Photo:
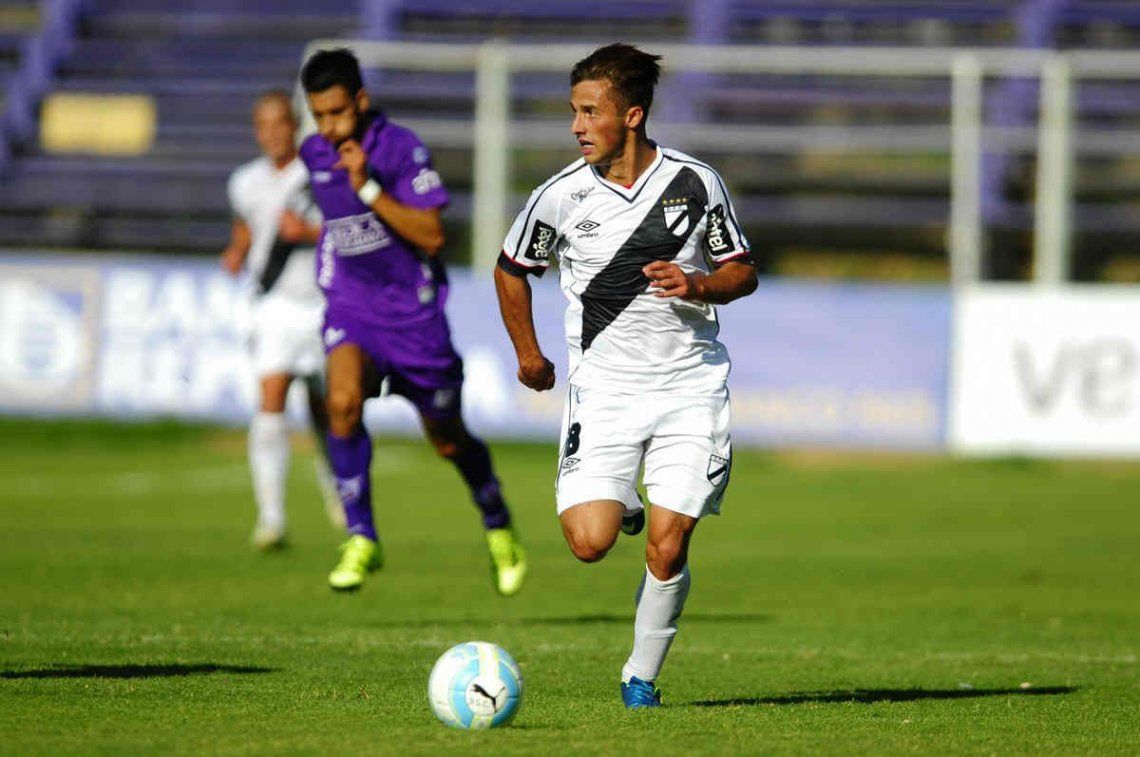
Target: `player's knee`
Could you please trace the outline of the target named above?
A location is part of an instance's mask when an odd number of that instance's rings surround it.
[[[331,390],[327,400],[327,408],[331,427],[334,433],[341,433],[349,431],[359,423],[361,414],[362,398],[358,393],[342,390]]]
[[[616,536],[595,532],[566,530],[564,533],[568,544],[575,557],[583,562],[590,563],[599,561],[604,558],[615,542]]]
[[[449,460],[455,460],[459,455],[460,449],[457,443],[447,440],[439,440],[433,439],[432,444],[437,454],[442,458]]]
[[[646,562],[651,573],[660,580],[667,580],[681,572],[687,561],[687,552],[683,541],[679,539],[666,539],[662,540],[648,540],[646,547]]]

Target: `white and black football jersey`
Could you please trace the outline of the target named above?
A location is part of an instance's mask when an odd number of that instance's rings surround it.
[[[321,225],[321,215],[310,197],[308,172],[302,161],[296,158],[279,171],[269,158],[263,156],[237,167],[230,176],[227,191],[232,212],[250,227],[251,247],[246,260],[250,273],[255,297],[270,293],[300,300],[320,299],[322,295],[316,283],[314,247],[285,242],[277,237],[281,214],[288,209],[315,225]]]
[[[654,260],[672,261],[687,272],[704,271],[731,260],[751,262],[750,250],[720,176],[713,169],[683,153],[658,146],[656,159],[630,188],[607,181],[581,158],[534,191],[507,235],[498,265],[511,275],[541,274],[556,255],[560,268],[560,284],[569,302],[564,321],[570,356],[569,381],[576,386],[624,392],[662,391],[695,396],[723,391],[731,364],[726,349],[718,339],[717,313],[712,305],[654,296],[642,268]]]

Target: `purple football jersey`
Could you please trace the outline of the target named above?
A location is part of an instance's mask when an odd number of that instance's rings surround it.
[[[340,159],[335,147],[317,133],[304,140],[300,153],[310,173],[313,196],[325,219],[318,247],[317,277],[330,309],[375,324],[404,324],[424,321],[441,313],[446,295],[446,281],[441,263],[423,254],[389,228],[357,197],[345,170],[332,168]],[[364,113],[361,146],[367,155],[367,170],[389,196],[406,206],[422,209],[443,208],[449,199],[438,173],[433,168],[428,150],[412,131],[392,123],[380,112]]]

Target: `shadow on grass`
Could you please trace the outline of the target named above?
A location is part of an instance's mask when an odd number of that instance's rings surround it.
[[[253,674],[274,672],[273,668],[249,666],[238,666],[204,663],[200,664],[107,665],[83,665],[20,671],[0,671],[0,678],[7,679],[91,678],[118,678],[125,679],[171,677],[216,673]]]
[[[513,618],[506,617],[496,621],[489,621],[487,617],[477,618],[450,618],[428,619],[388,620],[367,624],[374,627],[397,628],[445,627],[504,624],[515,626],[564,626],[587,625],[607,625],[612,624],[629,625],[634,622],[633,614],[600,613],[562,617]],[[733,614],[685,613],[683,622],[757,623],[768,622],[772,619],[769,615],[747,613]]]
[[[858,703],[869,704],[883,702],[906,702],[922,700],[943,700],[1006,696],[1066,695],[1077,691],[1078,687],[1063,686],[1004,689],[974,689],[970,688],[954,689],[863,689],[816,692],[802,692],[766,697],[752,697],[690,702],[686,706],[705,707],[755,706],[762,705],[790,705],[814,703]]]

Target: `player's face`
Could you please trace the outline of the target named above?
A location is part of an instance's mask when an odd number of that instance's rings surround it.
[[[583,80],[572,87],[570,104],[573,114],[571,130],[578,141],[581,153],[588,165],[608,164],[622,151],[629,136],[629,129],[634,128],[641,120],[641,107],[625,108],[621,105],[619,97],[608,80]]]
[[[267,99],[257,105],[253,114],[253,122],[256,140],[263,153],[275,162],[285,161],[291,158],[295,152],[295,132],[296,126],[291,109],[285,101],[278,99]]]
[[[307,99],[319,133],[334,146],[338,146],[355,135],[360,116],[369,107],[369,99],[363,89],[353,96],[342,86],[336,85],[322,91],[308,94]]]

